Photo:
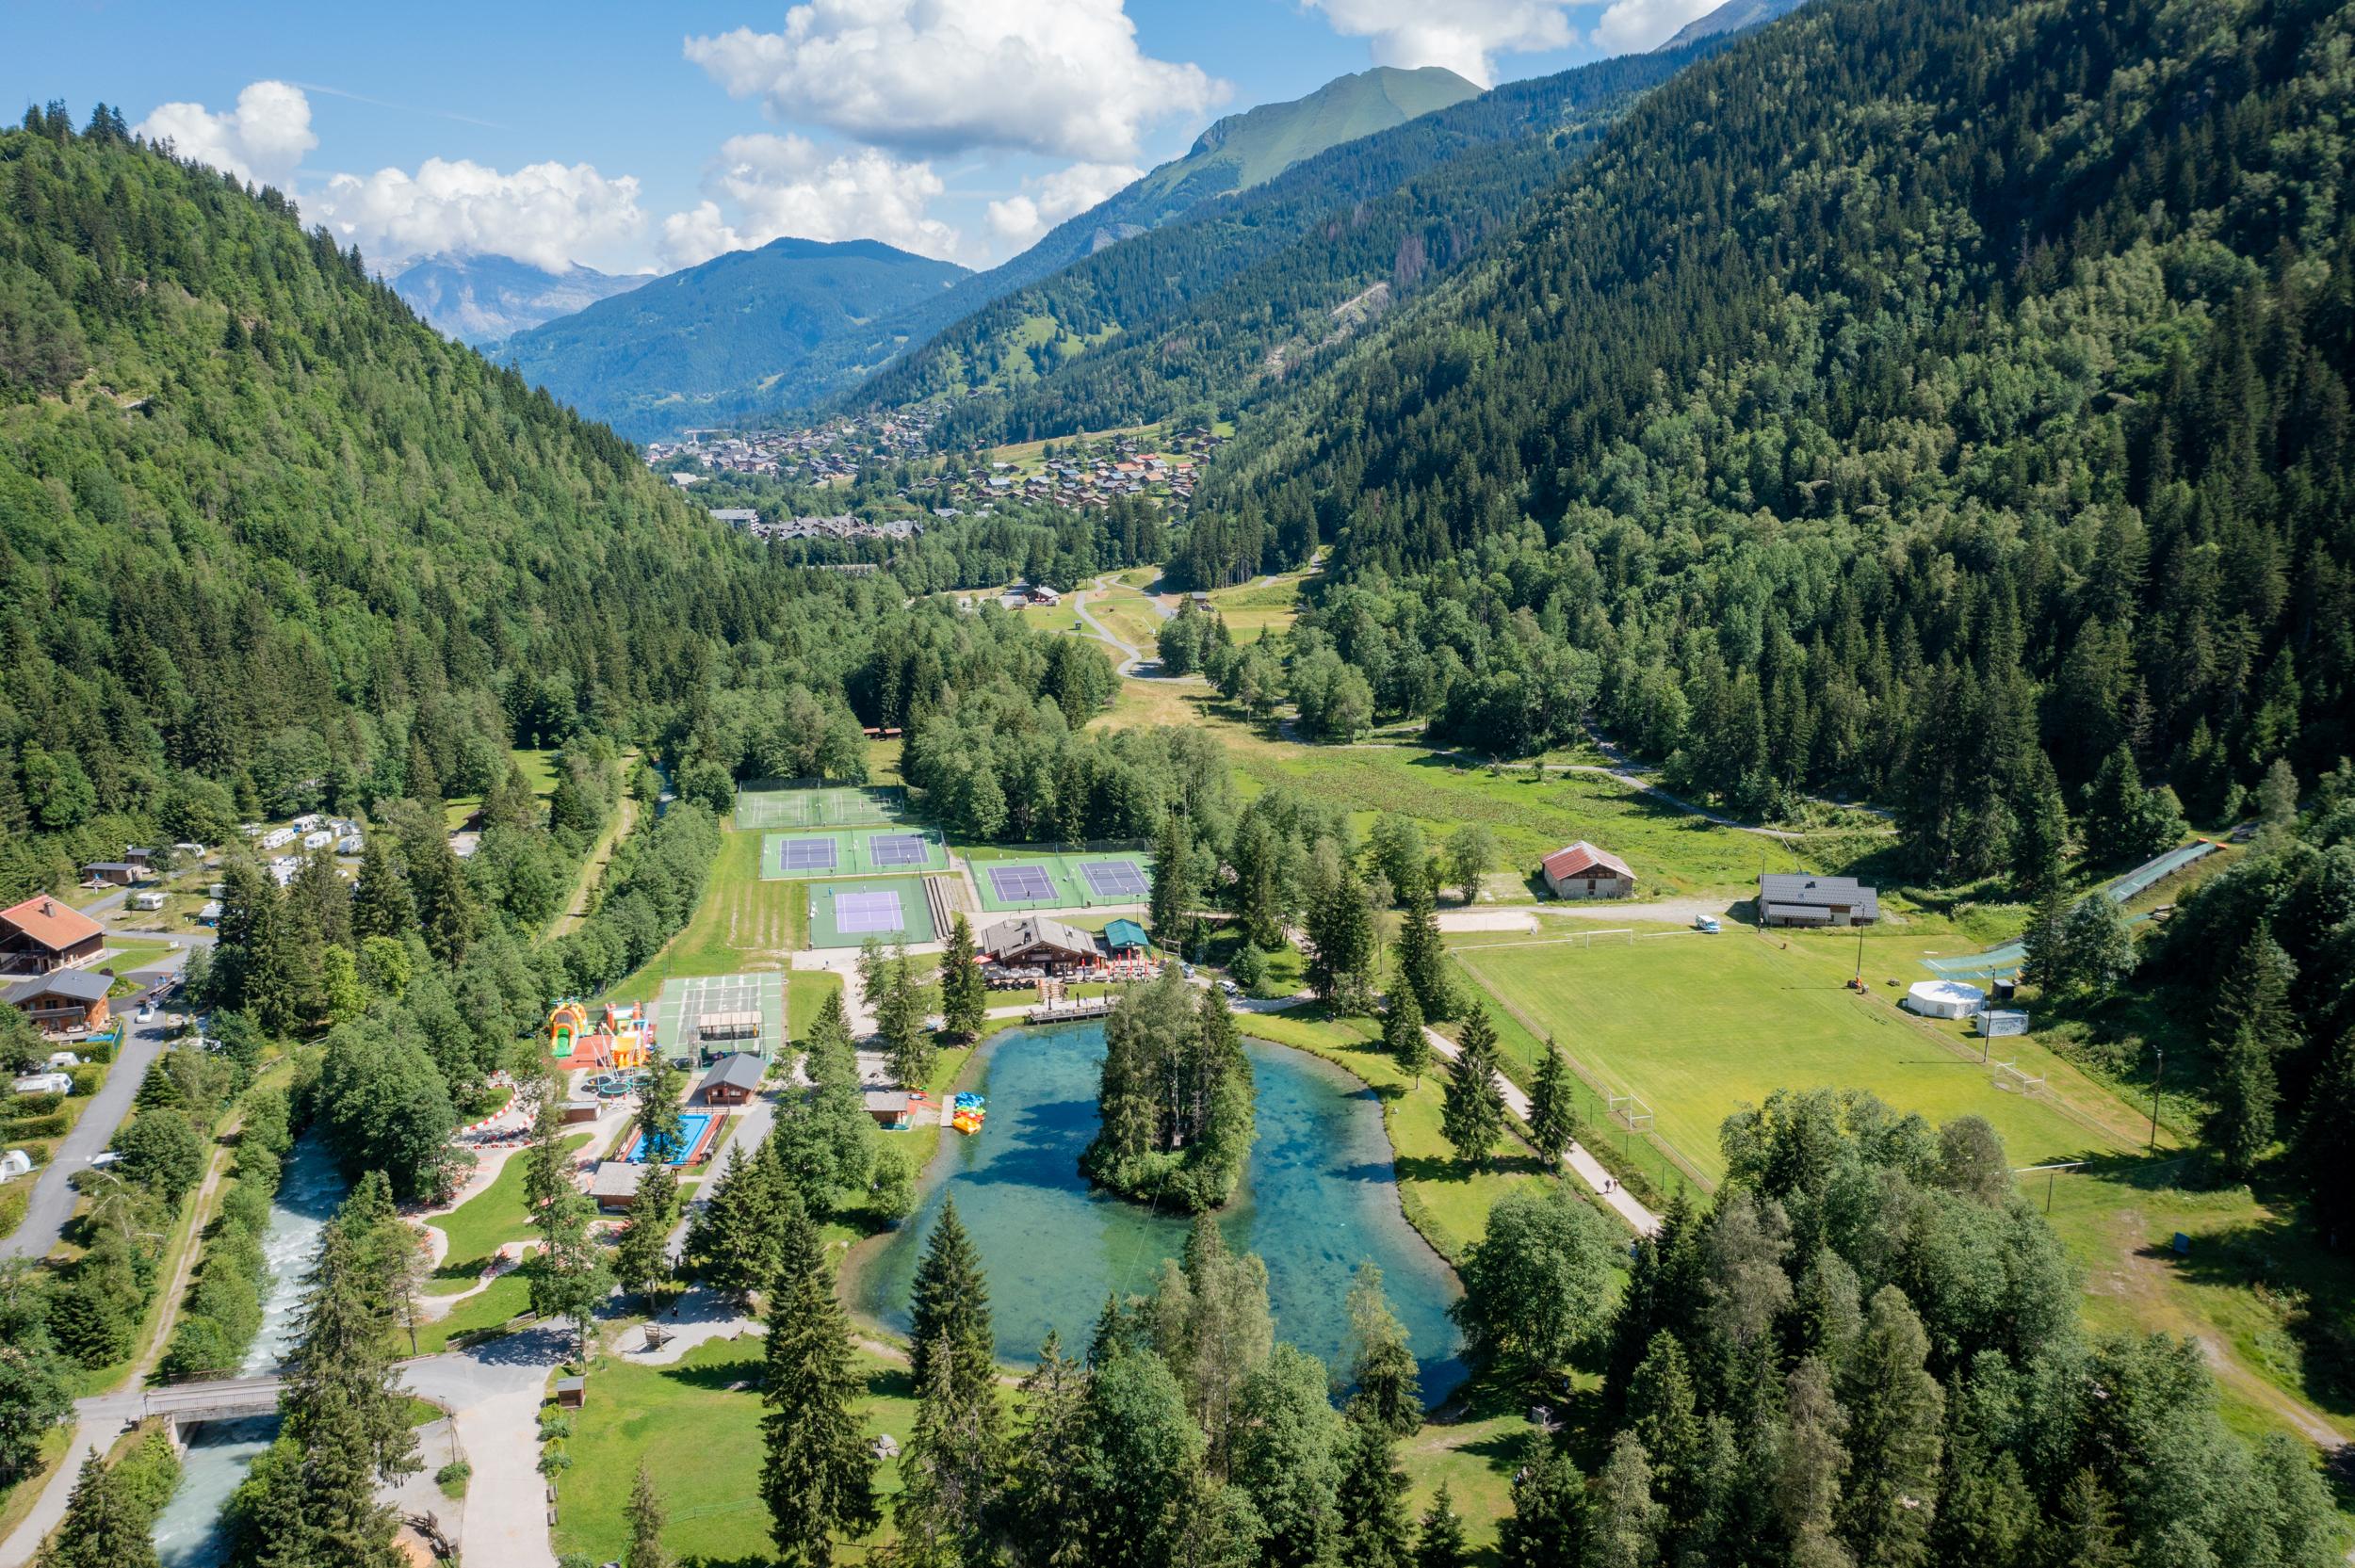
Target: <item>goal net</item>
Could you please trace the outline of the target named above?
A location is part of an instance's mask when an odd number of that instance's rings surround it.
[[[2044,1076],[2031,1075],[2018,1068],[2013,1060],[1991,1063],[1991,1082],[1996,1089],[2032,1096],[2041,1094],[2047,1086]]]
[[[1610,1114],[1614,1121],[1632,1131],[1649,1131],[1653,1119],[1651,1108],[1640,1096],[1630,1093],[1609,1096],[1607,1102]]]

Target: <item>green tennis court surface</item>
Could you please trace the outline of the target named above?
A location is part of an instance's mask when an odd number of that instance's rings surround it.
[[[982,908],[990,913],[1141,904],[1150,899],[1150,859],[1133,852],[1023,853],[1015,851],[983,852],[994,858],[968,857]]]
[[[814,883],[809,890],[809,945],[815,948],[860,946],[870,935],[884,943],[903,942],[912,945],[936,940],[937,931],[931,913],[923,880],[917,876]]]
[[[765,779],[739,784],[734,820],[739,829],[755,831],[883,824],[900,820],[904,811],[904,791],[896,786],[803,785]]]
[[[733,1051],[754,1051],[773,1058],[788,1041],[785,976],[779,972],[712,977],[674,977],[665,981],[654,1011],[657,1049],[665,1057],[718,1055]],[[747,1014],[757,1014],[757,1024],[743,1022]]]
[[[767,833],[761,848],[761,875],[764,880],[807,880],[853,876],[891,875],[945,871],[949,865],[948,849],[938,834],[931,830],[886,824],[881,826]]]

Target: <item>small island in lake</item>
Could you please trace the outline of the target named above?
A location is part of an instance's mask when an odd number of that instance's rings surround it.
[[[1252,1072],[1222,994],[1211,988],[1196,995],[1171,966],[1156,982],[1126,996],[1107,1019],[1098,1100],[1100,1130],[1079,1161],[1087,1179],[1127,1198],[1195,1213],[1220,1206],[1231,1197],[1245,1169],[1256,1130]]]

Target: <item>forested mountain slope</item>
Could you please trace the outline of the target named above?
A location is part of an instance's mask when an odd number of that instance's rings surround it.
[[[1432,716],[1441,732],[1519,752],[1570,736],[1585,705],[1694,786],[1762,810],[1802,788],[1865,791],[1892,801],[1925,868],[1971,876],[2007,865],[2019,823],[2056,806],[2053,782],[2083,783],[2123,744],[2130,762],[2168,771],[2197,818],[2214,818],[2276,757],[2311,775],[2355,743],[2355,472],[2349,465],[2348,373],[2355,367],[2355,202],[2350,202],[2348,8],[2316,0],[2159,3],[1816,0],[1647,97],[1492,264],[1363,345],[1343,370],[1259,422],[1219,466],[1178,563],[1189,580],[1214,583],[1297,560],[1321,536],[1334,543],[1330,591],[1309,625],[1369,677],[1383,709]]]
[[[1443,70],[1401,71],[1378,68],[1337,80],[1298,100],[1261,105],[1215,122],[1185,155],[1158,167],[1094,206],[1061,222],[1023,251],[991,269],[966,277],[936,298],[915,303],[819,348],[800,373],[772,387],[771,407],[789,409],[851,393],[860,380],[999,299],[1119,243],[1178,219],[1201,203],[1235,198],[1302,160],[1477,94],[1472,85]]]
[[[833,244],[784,237],[753,251],[728,252],[507,339],[486,350],[569,405],[637,440],[697,426],[729,423],[773,405],[780,386],[798,387],[813,356],[838,341],[864,333],[873,321],[938,299],[966,269],[867,239]]]
[[[349,810],[410,792],[419,763],[449,796],[481,792],[506,768],[505,745],[554,745],[589,731],[742,775],[863,767],[853,713],[920,715],[956,689],[1068,690],[1088,672],[1013,622],[908,608],[892,580],[790,571],[675,494],[622,441],[432,331],[324,233],[303,234],[285,200],[134,144],[109,116],[77,135],[55,106],[0,136],[0,896],[12,897],[132,843],[190,836],[187,823],[328,806]]]
[[[1632,95],[1667,78],[1695,54],[1614,59],[1549,77],[1516,83],[1302,161],[1270,183],[1095,253],[962,319],[858,390],[856,402],[884,405],[979,389],[940,428],[945,443],[1028,439],[1161,418],[1190,401],[1228,400],[1290,371],[1319,348],[1464,262],[1577,157]]]

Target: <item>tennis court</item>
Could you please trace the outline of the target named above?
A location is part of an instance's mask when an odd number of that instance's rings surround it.
[[[762,880],[803,880],[878,874],[946,871],[949,866],[948,849],[938,833],[929,829],[885,826],[765,833],[761,856]]]
[[[674,977],[665,982],[654,1012],[657,1050],[665,1057],[692,1056],[701,1063],[706,1057],[747,1050],[772,1058],[788,1040],[785,976],[779,972],[710,977]]]
[[[885,824],[901,820],[904,811],[904,791],[897,786],[815,785],[776,780],[747,781],[739,785],[735,812],[736,827],[750,831]]]
[[[860,946],[871,936],[885,943],[903,942],[912,945],[934,941],[937,935],[923,881],[915,877],[824,882],[811,887],[809,897],[809,943],[815,948]]]
[[[1150,897],[1149,862],[1144,857],[1130,852],[1024,853],[1002,850],[1003,858],[982,858],[968,851],[982,909],[991,913],[1143,903]]]

